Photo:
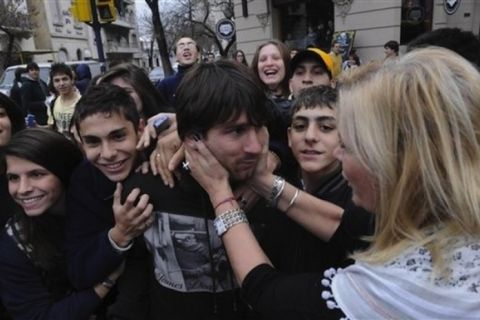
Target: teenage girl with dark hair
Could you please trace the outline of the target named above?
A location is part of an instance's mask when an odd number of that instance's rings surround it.
[[[68,280],[64,246],[65,192],[69,182],[70,173],[77,164],[82,161],[82,153],[73,143],[60,134],[48,129],[35,128],[21,131],[12,138],[9,144],[1,148],[3,170],[6,174],[9,193],[17,205],[0,236],[0,296],[7,310],[14,319],[88,319],[93,313],[122,271],[117,270],[101,283],[87,290],[75,291]]]

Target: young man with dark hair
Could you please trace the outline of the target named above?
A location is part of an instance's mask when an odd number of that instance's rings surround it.
[[[394,58],[398,57],[399,53],[399,44],[397,41],[391,40],[384,44],[384,47],[385,59]]]
[[[131,191],[124,202],[120,201],[121,184],[137,166],[141,160],[135,146],[144,127],[133,100],[125,90],[112,84],[102,83],[89,89],[77,104],[74,117],[75,125],[86,159],[73,173],[67,198],[68,213],[66,231],[67,253],[70,281],[79,290],[100,283],[108,287],[115,285],[106,276],[114,270],[130,255],[135,238],[143,233],[153,221],[151,204],[147,195],[141,195],[138,189]]]
[[[144,175],[136,174],[125,183],[125,192],[139,187],[142,192],[149,194],[153,205],[156,219],[152,227],[144,233],[145,240],[154,261],[153,286],[152,290],[153,314],[169,319],[205,319],[216,316],[216,319],[240,319],[244,317],[245,308],[237,297],[236,287],[223,246],[213,227],[213,209],[205,192],[188,174],[188,163],[184,163],[181,180],[176,182],[173,188],[166,187],[161,180],[151,174]],[[178,133],[183,141],[187,136],[205,141],[230,173],[233,185],[238,185],[252,176],[263,147],[267,143],[267,135],[263,127],[269,113],[265,103],[265,95],[248,68],[232,61],[220,61],[197,65],[185,75],[177,91],[176,104]]]
[[[155,86],[173,108],[175,105],[175,92],[186,71],[198,62],[199,56],[201,50],[195,41],[189,37],[181,37],[176,42],[174,50],[178,64],[178,69],[176,74],[165,78],[157,83]]]
[[[480,68],[480,39],[470,31],[462,30],[458,28],[441,28],[420,35],[407,44],[407,53],[418,48],[422,48],[430,46],[437,46],[449,49],[459,54],[472,63],[478,68]]]
[[[28,74],[24,77],[22,86],[20,90],[22,105],[22,109],[28,114],[34,114],[36,123],[41,126],[46,126],[48,118],[46,99],[48,95],[48,85],[39,77],[40,69],[37,63],[31,62],[26,67]]]
[[[353,207],[351,189],[342,175],[341,162],[334,156],[333,151],[341,144],[337,129],[337,91],[329,86],[312,86],[302,90],[293,102],[291,112],[291,124],[288,130],[288,144],[298,165],[296,178],[289,182],[313,196],[332,203],[342,208]],[[332,267],[340,267],[348,264],[347,255],[367,244],[362,241],[357,240],[354,235],[362,234],[363,230],[369,230],[370,215],[359,208],[354,214],[349,210],[343,218],[356,222],[350,224],[356,227],[351,229],[352,234],[344,233],[336,234],[327,242],[317,237],[289,218],[285,215],[281,215],[270,228],[273,236],[269,238],[275,242],[269,245],[272,249],[269,253],[269,257],[277,268],[282,271],[295,273],[302,272],[312,272]],[[284,238],[285,233],[290,236]]]
[[[50,77],[52,85],[56,92],[57,96],[51,103],[51,114],[48,120],[48,124],[52,126],[57,131],[70,138],[72,137],[70,130],[70,124],[75,108],[75,106],[81,96],[74,84],[74,75],[72,69],[67,65],[63,63],[56,63],[51,66]]]

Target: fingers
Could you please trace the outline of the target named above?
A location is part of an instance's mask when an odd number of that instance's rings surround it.
[[[184,160],[185,156],[185,147],[183,143],[182,144],[177,152],[173,155],[168,164],[168,170],[170,171],[174,171],[180,164],[183,158]]]
[[[113,206],[120,206],[121,204],[121,198],[122,188],[122,184],[118,182],[116,185],[116,188],[114,192],[113,199]]]
[[[140,193],[141,192],[139,188],[134,188],[128,195],[123,204],[123,206],[126,210],[130,210],[131,208],[135,207],[135,202]],[[140,201],[139,202],[140,204]]]
[[[158,157],[160,156],[156,150],[154,150],[150,155],[149,160],[150,168],[152,172],[153,175],[157,175],[158,174],[156,162]]]
[[[142,134],[140,139],[136,146],[137,150],[142,150],[146,148],[150,145],[152,139],[156,139],[157,135],[155,130],[152,124],[148,123],[143,133]]]
[[[153,223],[152,213],[153,211],[153,206],[150,202],[149,194],[141,194],[141,190],[138,188],[134,188],[128,195],[124,203],[114,207],[114,213],[116,222],[122,225],[122,230],[131,236],[137,236],[139,231],[143,231]],[[118,187],[121,184],[117,184],[117,189],[115,193],[115,201],[119,202],[119,195],[122,189]]]
[[[149,203],[150,204],[147,204],[143,211],[132,221],[132,225],[136,225],[136,230],[140,233],[142,233],[147,229],[153,224],[155,220],[155,216],[153,213],[153,205]]]
[[[174,185],[174,181],[172,173],[168,168],[168,164],[173,153],[173,150],[167,150],[170,152],[166,153],[168,152],[159,153],[159,155],[156,159],[156,169],[158,174],[159,174],[165,185],[170,187],[171,189]]]
[[[147,161],[143,161],[145,162],[141,162],[143,163],[135,169],[135,172],[142,172],[140,173],[145,174],[149,172],[149,162]]]

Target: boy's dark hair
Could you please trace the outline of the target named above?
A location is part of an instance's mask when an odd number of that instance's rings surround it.
[[[398,54],[399,50],[399,43],[397,41],[391,40],[384,44],[384,48],[388,48],[392,50],[396,53]]]
[[[26,67],[27,71],[34,70],[39,70],[39,68],[38,64],[34,62],[29,62],[31,63],[28,63]]]
[[[238,118],[244,111],[249,122],[256,126],[263,126],[269,119],[269,112],[266,105],[266,96],[250,69],[243,65],[232,61],[223,60],[212,63],[197,65],[184,76],[176,92],[177,131],[182,140],[189,134],[195,131],[203,135],[214,126]]]
[[[0,108],[4,108],[10,121],[11,125],[11,134],[13,135],[19,131],[25,128],[25,119],[22,111],[20,107],[10,98],[6,95],[0,92]]]
[[[51,65],[50,77],[51,81],[53,81],[53,77],[57,75],[61,75],[64,74],[68,76],[69,78],[73,80],[74,76],[73,72],[70,66],[69,66],[64,63],[55,63]]]
[[[100,113],[111,115],[115,113],[125,116],[125,119],[133,123],[135,130],[137,130],[139,126],[140,117],[133,100],[125,89],[122,88],[109,83],[100,83],[100,84],[90,87],[77,103],[74,112],[73,118],[77,132],[80,132],[80,123],[89,116]]]
[[[480,67],[480,39],[470,31],[465,31],[458,28],[441,28],[436,30],[422,34],[411,41],[407,46],[407,53],[418,48],[423,48],[429,46],[437,46],[447,48],[457,53],[478,67]]]
[[[144,69],[141,68],[130,63],[122,63],[110,69],[100,77],[100,82],[111,82],[119,77],[131,85],[141,99],[143,108],[142,113],[147,119],[159,113],[168,111],[167,103],[161,94],[156,89],[148,77]]]
[[[299,95],[294,101],[291,108],[291,117],[301,109],[312,109],[318,107],[326,107],[333,110],[336,110],[337,100],[337,91],[331,87],[322,85],[320,86],[314,86],[306,88],[300,91]]]

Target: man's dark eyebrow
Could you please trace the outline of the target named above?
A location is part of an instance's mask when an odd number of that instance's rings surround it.
[[[320,117],[315,117],[315,121],[319,122],[320,121],[324,122],[325,121],[335,121],[336,123],[336,118],[331,116],[318,116]],[[292,120],[300,120],[307,121],[311,118],[303,116],[300,115],[296,116],[298,115],[294,116]]]
[[[123,128],[120,128],[113,130],[108,133],[108,136],[116,135],[117,134],[121,134],[125,132],[127,128],[125,127],[121,127]]]
[[[123,128],[120,128],[110,131],[107,136],[109,136],[109,137],[113,135],[120,134],[125,133],[123,132],[127,129],[125,127],[121,127]],[[100,140],[101,138],[97,136],[93,135],[83,135],[82,138],[83,139],[96,140],[94,139]]]

